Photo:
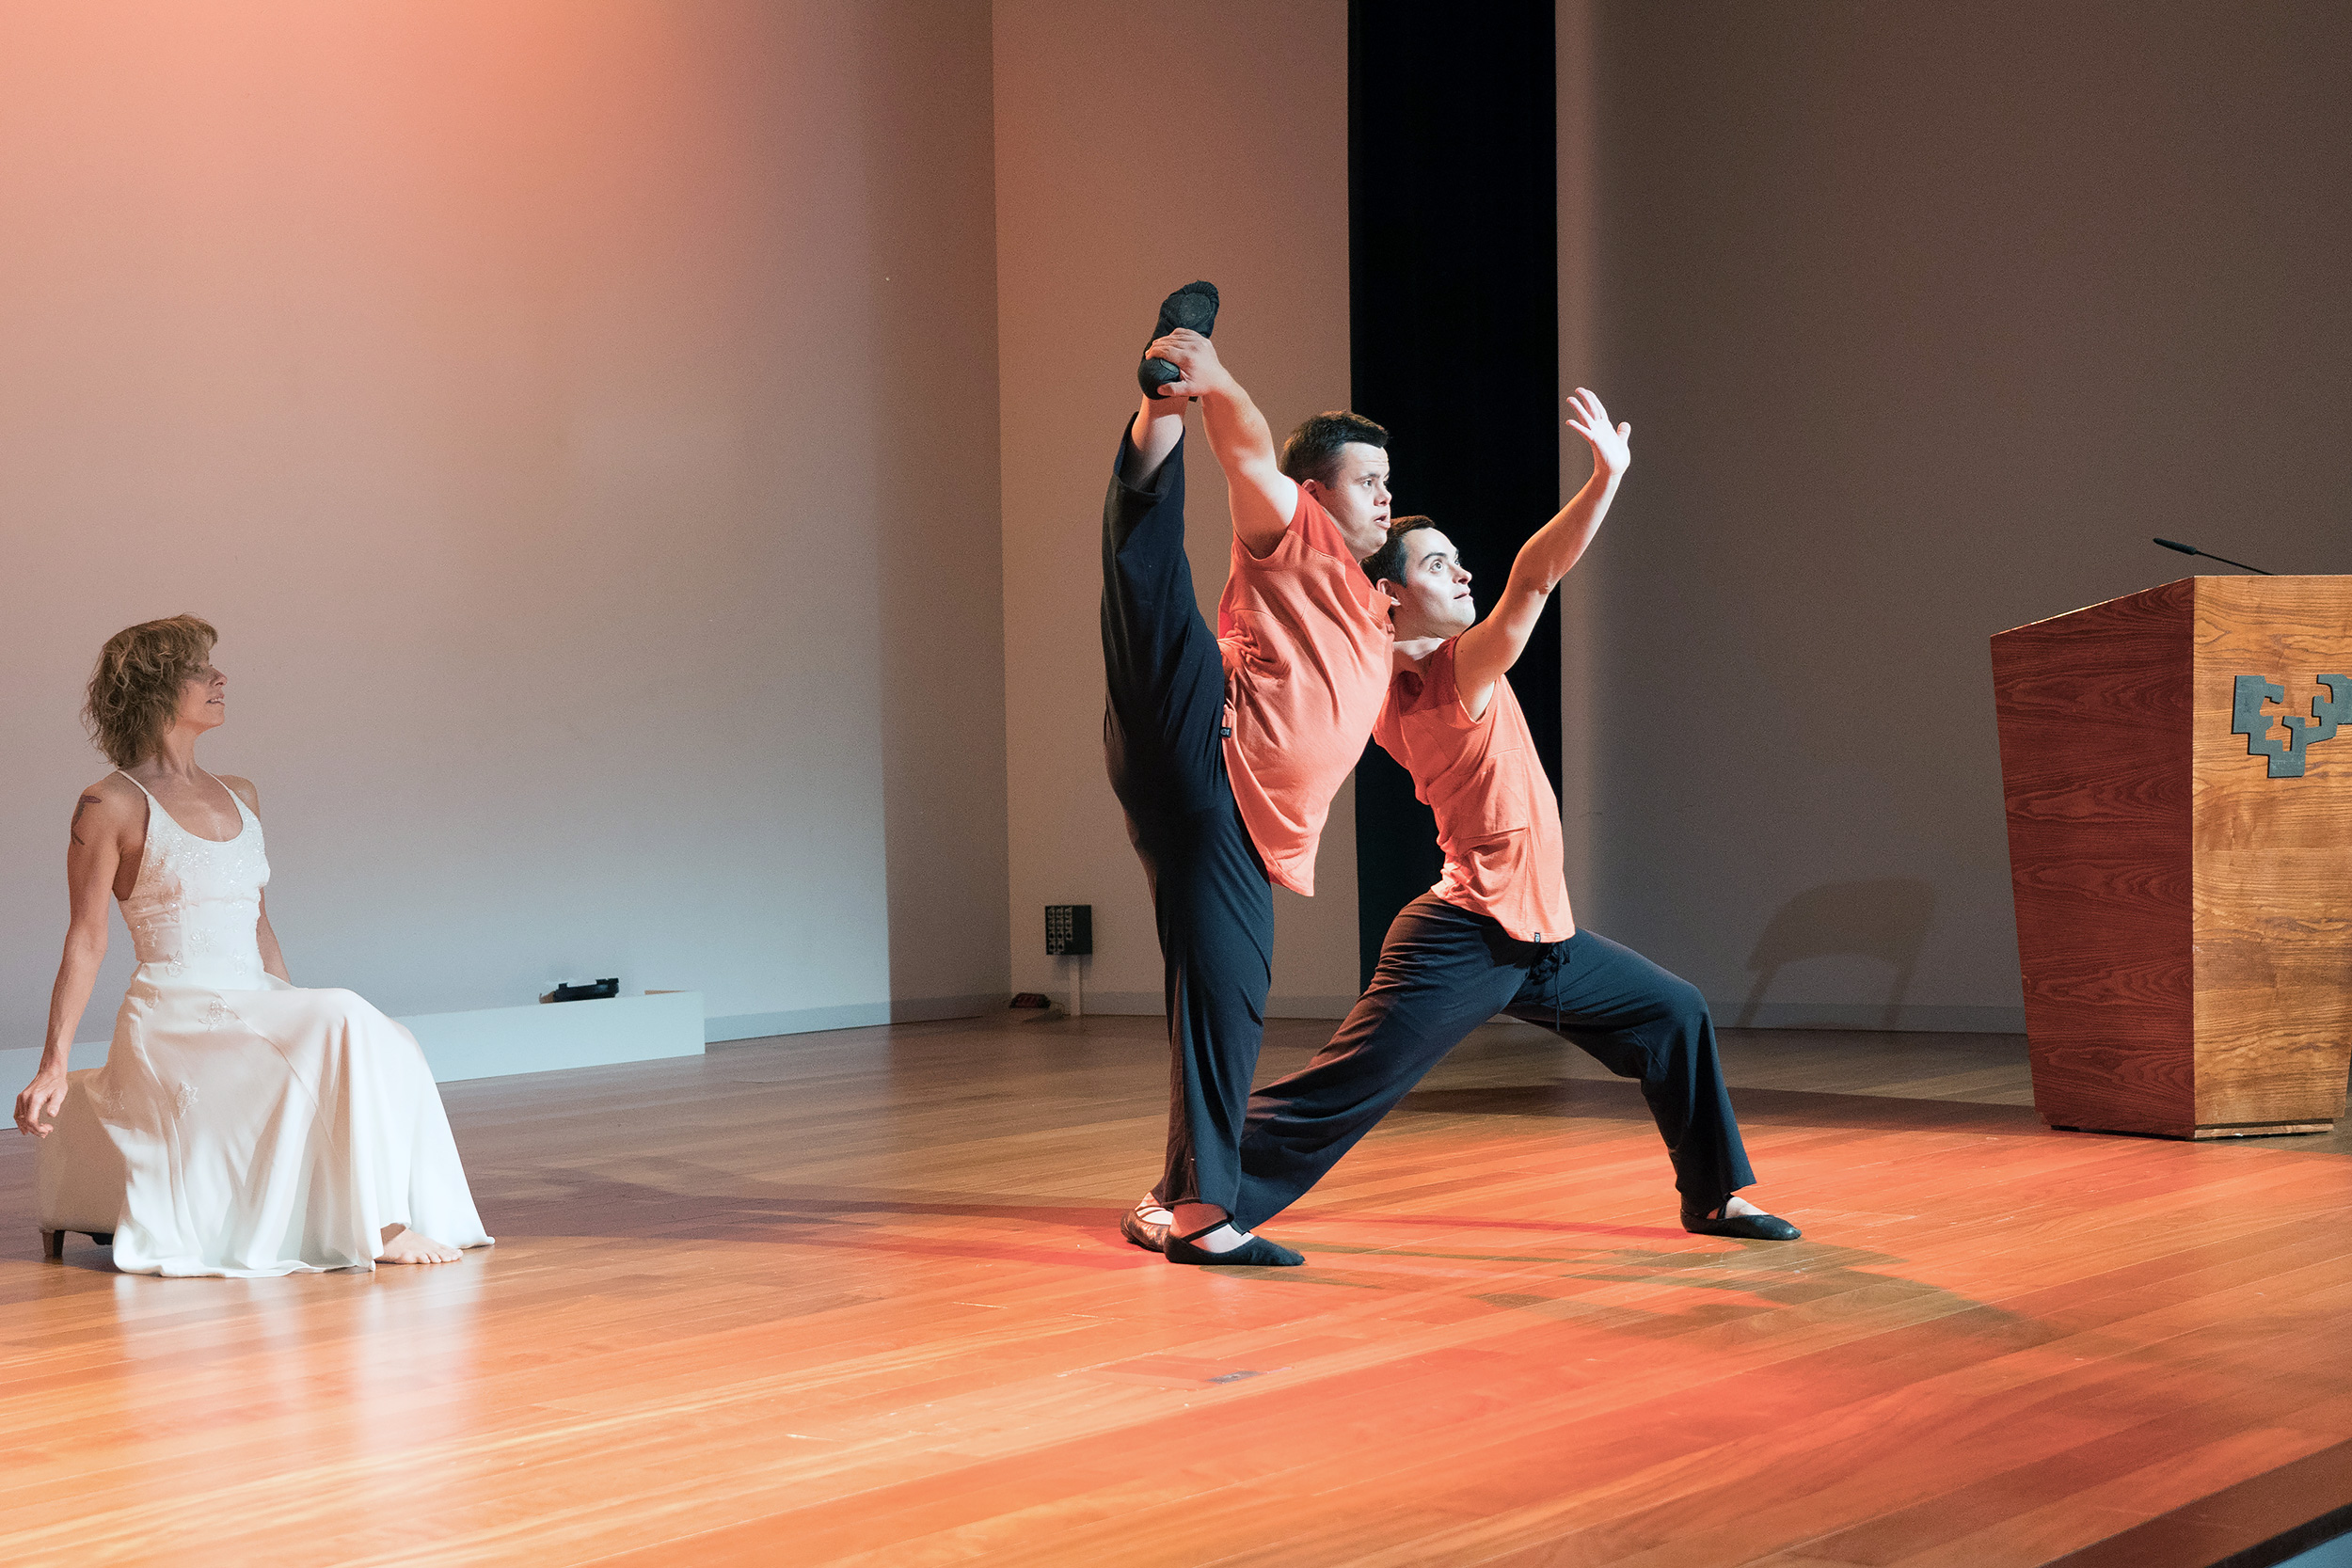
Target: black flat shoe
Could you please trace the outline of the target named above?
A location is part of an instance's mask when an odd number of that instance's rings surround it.
[[[1156,1253],[1164,1252],[1168,1227],[1164,1224],[1156,1224],[1144,1220],[1139,1212],[1132,1208],[1122,1214],[1119,1227],[1121,1235],[1131,1243],[1140,1248]]]
[[[1152,341],[1178,328],[1188,328],[1206,337],[1211,336],[1220,302],[1216,287],[1206,281],[1194,281],[1169,295],[1161,306]],[[1140,363],[1137,381],[1147,397],[1159,397],[1160,388],[1181,378],[1183,372],[1173,362],[1147,356]]]
[[[1802,1238],[1801,1230],[1786,1220],[1771,1214],[1759,1212],[1748,1215],[1709,1217],[1709,1211],[1684,1209],[1681,1213],[1681,1225],[1688,1233],[1758,1241],[1788,1241]]]
[[[1165,1237],[1163,1251],[1168,1262],[1207,1266],[1229,1266],[1287,1267],[1304,1264],[1304,1255],[1255,1235],[1240,1247],[1222,1253],[1209,1251],[1194,1244],[1192,1239],[1176,1235],[1171,1232]]]

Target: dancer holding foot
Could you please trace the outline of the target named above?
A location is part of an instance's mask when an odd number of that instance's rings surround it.
[[[1712,1020],[1698,990],[1639,955],[1573,923],[1564,879],[1558,805],[1507,678],[1552,591],[1594,538],[1629,461],[1629,425],[1613,426],[1598,398],[1580,388],[1568,422],[1593,448],[1594,475],[1573,499],[1521,547],[1501,598],[1484,621],[1477,618],[1468,574],[1450,541],[1424,516],[1397,519],[1366,572],[1396,600],[1394,673],[1375,734],[1434,811],[1445,859],[1440,881],[1400,911],[1388,932],[1373,982],[1329,1044],[1305,1068],[1253,1096],[1248,1115],[1237,1224],[1261,1224],[1303,1195],[1454,1046],[1497,1011],[1554,1030],[1619,1075],[1637,1079],[1669,1151],[1686,1231],[1755,1240],[1794,1240],[1798,1228],[1734,1196],[1754,1179],[1720,1069]]]
[[[1218,300],[1213,286],[1196,282],[1168,298],[1139,372],[1144,400],[1122,437],[1104,512],[1102,627],[1108,689],[1104,738],[1109,773],[1152,890],[1163,958],[1171,1054],[1171,1100],[1166,1168],[1158,1187],[1120,1222],[1127,1238],[1184,1264],[1295,1265],[1299,1254],[1231,1225],[1242,1180],[1238,1150],[1270,982],[1273,882],[1311,895],[1314,854],[1331,798],[1359,759],[1390,683],[1390,607],[1357,564],[1385,539],[1390,501],[1385,430],[1352,414],[1316,415],[1291,436],[1278,460],[1266,422],[1210,344]],[[1228,480],[1234,538],[1215,636],[1198,610],[1184,544],[1183,443],[1187,399],[1200,401],[1208,440]]]
[[[112,1234],[115,1267],[128,1274],[244,1276],[459,1260],[460,1249],[491,1245],[475,1210],[430,1069],[410,1033],[349,990],[294,988],[264,906],[269,873],[253,784],[198,767],[197,741],[226,721],[226,678],[211,662],[215,628],[185,614],[130,627],[107,641],[91,681],[86,713],[96,738],[118,768],[81,794],[67,852],[72,913],[40,1066],[15,1103],[19,1131],[42,1137],[40,1205],[53,1257],[67,1228]],[[103,1068],[68,1074],[70,1048],[106,947],[108,894],[118,899],[139,956]]]

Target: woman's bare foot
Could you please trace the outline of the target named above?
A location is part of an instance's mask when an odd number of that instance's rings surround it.
[[[389,1226],[384,1229],[384,1251],[373,1260],[379,1263],[397,1264],[435,1264],[459,1261],[463,1256],[460,1251],[402,1226]]]

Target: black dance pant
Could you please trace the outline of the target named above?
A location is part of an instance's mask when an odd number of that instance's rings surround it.
[[[1115,467],[1104,509],[1102,631],[1107,685],[1104,740],[1109,776],[1150,884],[1163,958],[1171,1059],[1171,1095],[1166,1168],[1154,1195],[1164,1203],[1198,1201],[1233,1210],[1242,1185],[1238,1148],[1263,1031],[1263,1009],[1270,987],[1273,914],[1270,882],[1232,794],[1223,754],[1225,676],[1217,641],[1199,611],[1184,542],[1182,440],[1144,489],[1128,484]],[[1120,460],[1133,451],[1122,436]]]
[[[1551,944],[1516,941],[1495,921],[1424,894],[1401,911],[1387,934],[1374,980],[1330,1042],[1304,1068],[1252,1096],[1242,1149],[1243,1181],[1235,1223],[1250,1227],[1279,1212],[1311,1187],[1463,1037],[1499,1011],[1551,1030],[1581,1048],[1619,1077],[1637,1078],[1667,1148],[1685,1206],[1711,1208],[1754,1180],[1721,1071],[1716,1038],[1707,1003],[1694,987],[1628,948],[1588,930]]]

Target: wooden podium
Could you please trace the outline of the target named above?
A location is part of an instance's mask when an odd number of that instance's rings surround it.
[[[2194,577],[1994,635],[1992,645],[2013,887],[2037,1110],[2052,1127],[2200,1138],[2328,1131],[2344,1111],[2352,1045],[2352,577]]]

